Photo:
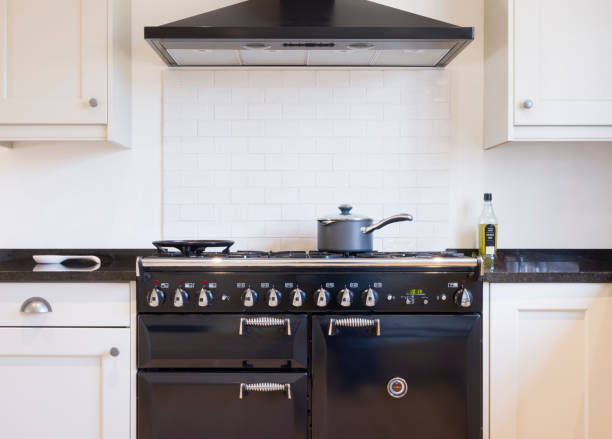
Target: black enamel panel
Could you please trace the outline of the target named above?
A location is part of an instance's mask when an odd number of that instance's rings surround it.
[[[306,439],[308,435],[307,373],[300,373],[214,372],[159,372],[139,371],[138,378],[137,439],[214,439],[265,438]],[[272,392],[248,392],[240,399],[240,383],[273,383],[290,385],[291,400],[286,391]]]
[[[280,368],[295,369],[307,369],[307,315],[290,315],[274,314],[275,318],[290,319],[291,335],[287,335],[286,326],[264,327],[244,326],[243,335],[239,335],[240,319],[244,316],[239,314],[208,315],[188,314],[140,314],[138,318],[138,368],[227,368],[272,369]]]
[[[312,273],[296,272],[256,272],[240,271],[232,272],[176,271],[150,271],[138,281],[138,311],[149,313],[300,313],[309,312],[328,313],[349,312],[432,313],[436,312],[453,313],[476,313],[482,310],[482,282],[473,279],[474,273],[458,272],[438,272],[424,273],[420,272],[350,271],[320,271]],[[462,283],[473,293],[473,302],[469,308],[458,307],[454,301],[454,295]],[[147,305],[147,295],[155,285],[164,291],[166,299],[160,306],[152,308]],[[258,301],[252,308],[243,307],[240,300],[241,295],[247,287],[258,291]],[[325,307],[317,307],[314,301],[314,292],[321,287],[327,288],[333,300]],[[371,286],[377,291],[379,299],[375,307],[368,307],[363,304],[361,297],[363,290]],[[355,299],[351,307],[345,308],[338,303],[337,295],[345,286],[354,292]],[[190,297],[182,308],[174,308],[172,298],[178,286],[184,287]],[[266,304],[265,293],[271,286],[283,293],[277,307],[271,308]],[[208,307],[199,307],[196,299],[199,291],[204,286],[212,291],[213,301]],[[306,300],[301,308],[292,307],[290,299],[291,291],[297,287],[306,292]]]
[[[312,317],[312,411],[313,439],[334,439],[340,437],[368,438],[471,439],[481,438],[482,415],[481,320],[479,315],[370,315],[364,317],[381,320],[380,337],[369,328],[351,328],[341,327],[333,330],[333,335],[328,335],[330,319],[348,317],[344,315],[317,315]],[[398,398],[391,397],[386,385],[395,377],[405,379],[408,388],[405,396]]]

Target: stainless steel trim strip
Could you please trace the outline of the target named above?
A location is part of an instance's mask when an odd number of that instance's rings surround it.
[[[155,267],[159,268],[170,267],[196,268],[201,267],[217,267],[221,268],[234,267],[293,267],[297,268],[308,267],[381,267],[412,267],[435,268],[475,268],[479,266],[478,259],[469,257],[461,258],[448,258],[444,257],[395,259],[391,258],[385,259],[353,258],[331,259],[269,259],[265,258],[241,259],[215,258],[206,259],[173,257],[171,258],[144,258],[140,260],[142,267]]]

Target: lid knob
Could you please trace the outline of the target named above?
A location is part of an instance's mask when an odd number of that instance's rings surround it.
[[[343,204],[337,207],[340,209],[342,215],[350,215],[350,211],[352,210],[352,206],[348,204]]]

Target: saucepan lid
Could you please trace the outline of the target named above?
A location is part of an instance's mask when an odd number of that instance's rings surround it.
[[[317,220],[320,222],[329,223],[333,222],[346,221],[372,221],[372,219],[366,216],[354,213],[351,214],[352,206],[348,204],[343,204],[338,207],[340,213],[331,214]]]

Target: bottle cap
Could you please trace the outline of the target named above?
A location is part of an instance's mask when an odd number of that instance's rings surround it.
[[[492,201],[492,194],[490,193],[484,193],[484,201]]]

